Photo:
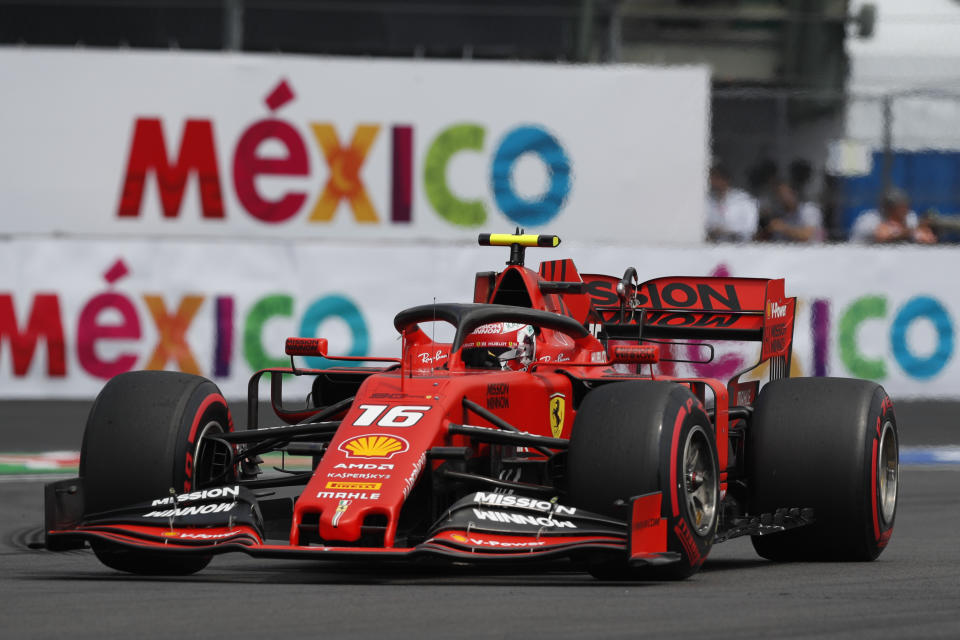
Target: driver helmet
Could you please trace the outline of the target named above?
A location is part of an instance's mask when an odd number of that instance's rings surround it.
[[[519,371],[524,370],[534,361],[536,350],[536,330],[531,325],[515,323],[495,322],[478,327],[464,339],[461,356],[467,367]]]

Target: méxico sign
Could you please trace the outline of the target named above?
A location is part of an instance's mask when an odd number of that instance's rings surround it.
[[[417,248],[346,243],[333,247],[314,243],[274,244],[124,240],[22,239],[0,243],[0,397],[93,397],[109,377],[133,369],[172,369],[212,378],[231,399],[244,396],[249,375],[258,369],[288,364],[282,348],[288,336],[325,337],[334,354],[397,356],[401,345],[391,319],[403,308],[428,302],[469,302],[475,272],[489,270],[503,255],[488,248],[434,245]],[[858,377],[880,381],[895,399],[906,396],[958,397],[960,308],[951,274],[955,258],[952,250],[917,247],[886,249],[842,246],[811,248],[781,246],[615,249],[598,252],[593,248],[570,246],[566,251],[584,272],[616,273],[631,265],[640,268],[645,279],[674,274],[786,278],[786,294],[798,297],[792,375]],[[706,376],[725,380],[757,361],[760,345],[720,342],[711,361],[693,365],[662,361],[658,372],[678,376]],[[703,361],[705,350],[685,341],[671,353],[676,360]],[[556,251],[530,249],[527,255],[529,267],[556,255]],[[310,357],[302,360],[305,365],[322,369],[332,361]],[[767,310],[772,317],[783,312],[776,303]]]
[[[2,221],[1,232],[319,239],[412,240],[427,238],[473,238],[478,230],[545,229],[583,239],[636,238],[671,243],[698,242],[701,237],[707,138],[708,73],[702,67],[672,69],[406,61],[381,61],[187,53],[65,52],[28,49],[0,51],[0,82],[10,89],[0,130],[7,141],[0,153],[0,204],[23,215]],[[62,110],[63,95],[70,95],[70,110]]]
[[[169,156],[161,118],[138,117],[135,121],[117,215],[121,219],[141,216],[146,182],[152,175],[157,181],[162,213],[167,219],[180,216],[188,179],[195,177],[199,186],[201,217],[217,220],[225,219],[221,166],[214,142],[212,119],[186,119],[177,156]],[[571,161],[559,140],[539,125],[520,125],[507,132],[492,155],[490,178],[496,207],[511,221],[523,226],[543,225],[555,219],[560,213],[571,190]],[[293,189],[275,197],[267,196],[256,180],[261,177],[309,178],[312,174],[306,142],[294,125],[272,114],[249,125],[240,135],[233,154],[231,183],[243,212],[267,224],[282,224],[302,213],[308,204],[309,193]],[[378,224],[382,217],[369,195],[362,172],[367,157],[383,126],[364,122],[356,126],[349,142],[341,142],[334,122],[309,122],[310,133],[325,159],[327,176],[309,211],[308,223],[331,223],[343,201],[358,224]],[[465,227],[478,227],[489,221],[484,201],[461,198],[452,193],[446,177],[447,169],[458,152],[483,153],[486,129],[479,123],[457,123],[444,128],[429,144],[424,160],[423,185],[425,196],[435,212],[449,224]],[[388,221],[393,224],[409,224],[412,218],[413,146],[414,126],[390,124],[390,196]],[[512,180],[514,166],[524,154],[532,154],[543,164],[549,179],[546,190],[529,200],[520,195]],[[290,85],[282,79],[265,99],[265,104],[273,113],[295,97]],[[280,155],[260,151],[272,143],[281,147]]]

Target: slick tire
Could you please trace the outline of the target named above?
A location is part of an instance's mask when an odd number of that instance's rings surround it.
[[[654,381],[632,381],[605,385],[589,392],[578,411],[569,444],[567,477],[570,503],[589,511],[629,520],[628,508],[617,503],[639,495],[662,491],[661,514],[667,525],[667,549],[680,554],[680,561],[656,567],[628,567],[626,557],[588,560],[588,570],[600,579],[636,579],[673,580],[687,578],[699,569],[711,548],[716,531],[719,511],[719,472],[713,427],[696,397],[684,386],[674,383]],[[696,470],[699,481],[685,482],[692,470]]]
[[[172,490],[179,493],[236,479],[230,475],[225,476],[227,457],[223,449],[203,440],[204,436],[232,431],[232,422],[227,404],[216,385],[201,377],[177,372],[155,371],[139,371],[117,375],[105,385],[91,408],[83,438],[79,469],[85,492],[85,517],[169,495]],[[210,561],[210,556],[163,554],[162,559],[151,552],[130,550],[103,542],[92,545],[98,557],[106,565],[122,571],[151,574],[189,574],[201,569]]]
[[[898,492],[898,431],[892,403],[882,386],[863,380],[832,378],[794,378],[768,383],[759,394],[747,438],[746,456],[750,490],[748,510],[753,514],[772,512],[779,508],[813,507],[814,523],[797,529],[752,538],[754,549],[764,558],[779,561],[825,560],[844,561],[868,561],[877,558],[889,541],[895,521]]]

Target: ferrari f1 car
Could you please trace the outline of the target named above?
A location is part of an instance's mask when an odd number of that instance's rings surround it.
[[[91,408],[83,440],[79,477],[45,486],[46,548],[56,551],[90,546],[101,561],[113,569],[144,574],[187,574],[199,571],[218,553],[243,552],[254,557],[514,563],[560,559],[604,579],[679,579],[698,571],[714,544],[748,534],[758,554],[771,560],[872,560],[887,546],[894,524],[898,491],[898,436],[892,401],[878,384],[856,379],[789,378],[796,300],[785,296],[783,279],[667,277],[639,283],[632,267],[621,277],[581,274],[570,259],[543,261],[536,271],[523,266],[527,247],[557,247],[557,236],[481,234],[479,244],[510,247],[510,259],[503,271],[477,273],[472,304],[436,303],[402,310],[393,320],[403,342],[399,359],[331,356],[324,338],[288,338],[291,367],[259,370],[250,380],[246,429],[236,429],[224,398],[211,381],[182,373],[139,370],[109,380]],[[760,343],[758,365],[727,380],[666,375],[666,363],[687,352],[709,362],[716,343],[733,340]],[[306,406],[292,409],[283,403],[284,378],[312,376]],[[259,386],[268,377],[273,410],[284,425],[262,427],[258,410]],[[452,325],[450,341],[436,341],[424,326],[436,322]],[[283,463],[265,470],[264,457],[309,460],[297,470]],[[305,369],[294,358],[326,357],[330,368]]]

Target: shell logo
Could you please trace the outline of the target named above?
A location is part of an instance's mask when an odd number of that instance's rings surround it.
[[[374,434],[366,434],[353,437],[341,443],[338,449],[346,454],[348,458],[375,458],[388,459],[399,453],[409,450],[409,444],[405,439],[395,436],[389,436]]]

